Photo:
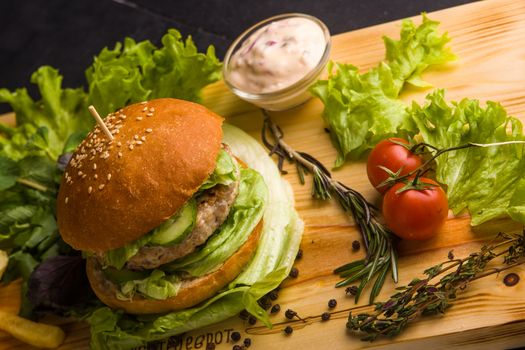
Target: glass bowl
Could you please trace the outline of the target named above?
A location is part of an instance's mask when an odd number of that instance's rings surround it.
[[[329,31],[325,24],[315,17],[309,15],[297,13],[289,13],[271,17],[256,24],[241,34],[232,44],[229,48],[226,54],[223,65],[223,78],[228,88],[236,95],[240,98],[255,105],[270,111],[281,111],[295,107],[307,101],[312,96],[308,91],[308,87],[312,85],[319,77],[323,71],[328,61],[331,47],[331,39]],[[236,52],[240,49],[244,41],[261,28],[273,22],[285,19],[298,17],[307,19],[318,25],[321,29],[324,35],[324,51],[318,63],[299,80],[288,86],[274,91],[258,93],[250,92],[244,90],[237,86],[229,79],[232,68],[231,65],[231,59]]]

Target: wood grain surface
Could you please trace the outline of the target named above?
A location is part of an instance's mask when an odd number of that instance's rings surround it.
[[[285,176],[295,191],[296,207],[306,224],[302,246],[304,257],[296,263],[300,273],[298,278],[286,281],[278,300],[283,311],[273,317],[274,329],[267,329],[259,325],[251,326],[237,318],[187,334],[180,345],[159,342],[156,349],[205,349],[207,341],[218,343],[217,349],[232,349],[233,343],[226,338],[233,329],[252,339],[252,349],[381,349],[501,349],[525,346],[525,282],[508,288],[502,283],[503,275],[493,275],[474,282],[457,300],[444,316],[426,317],[410,326],[405,333],[395,338],[366,343],[346,332],[345,325],[349,311],[371,310],[364,297],[358,306],[333,284],[339,279],[331,273],[333,268],[363,256],[365,251],[352,252],[351,242],[361,237],[350,219],[334,204],[310,199],[310,185],[300,186],[293,166],[286,166],[289,173]],[[525,1],[491,0],[431,13],[428,17],[441,21],[441,29],[448,31],[452,39],[451,46],[459,58],[456,62],[427,72],[423,78],[438,87],[446,88],[448,100],[457,100],[465,97],[498,101],[506,107],[508,112],[525,122]],[[520,224],[498,219],[472,229],[467,214],[457,217],[450,217],[442,231],[436,238],[422,243],[404,242],[400,244],[400,283],[404,284],[421,274],[424,269],[443,260],[452,248],[457,257],[466,256],[499,231],[520,231]],[[282,127],[287,141],[295,148],[312,154],[327,165],[333,164],[336,154],[323,127],[321,102],[313,98],[301,107],[283,113],[273,113],[274,120]],[[376,65],[384,57],[383,35],[398,37],[401,22],[397,21],[333,37],[332,60],[352,63],[365,70]],[[237,125],[258,138],[263,116],[256,108],[237,99],[220,81],[205,90],[205,105],[226,117],[228,122]],[[380,198],[368,183],[363,164],[358,162],[346,166],[333,174],[337,179],[359,191],[373,203]],[[89,333],[86,324],[63,320],[49,319],[62,325],[68,336],[61,349],[87,349],[89,341]],[[17,313],[19,283],[0,288],[0,308]],[[292,336],[285,336],[281,330],[288,324],[283,312],[287,307],[296,310],[307,322],[291,322],[295,329]],[[0,332],[0,349],[26,349],[30,348]],[[429,90],[410,89],[404,92],[402,98],[406,101],[422,101]],[[330,298],[337,298],[338,304],[330,321],[322,322],[319,317],[326,309]],[[388,297],[396,286],[388,280],[378,300]],[[525,267],[512,269],[524,280]]]

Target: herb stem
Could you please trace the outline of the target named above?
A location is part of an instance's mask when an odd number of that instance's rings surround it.
[[[344,279],[337,283],[336,287],[345,286],[357,280],[362,280],[355,297],[356,303],[362,290],[373,278],[377,276],[370,295],[370,303],[373,303],[374,299],[378,294],[384,283],[386,272],[390,269],[393,280],[397,283],[398,277],[396,253],[393,242],[393,233],[386,227],[378,221],[374,207],[357,191],[332,178],[330,171],[320,162],[308,153],[297,151],[284,140],[284,134],[278,125],[274,123],[266,110],[261,110],[265,117],[261,134],[263,143],[269,151],[269,155],[278,155],[278,168],[284,174],[282,167],[285,158],[295,163],[300,181],[304,185],[304,174],[309,173],[313,175],[312,197],[323,200],[334,198],[347,213],[351,214],[362,236],[367,253],[362,266],[350,264],[337,268],[334,272],[339,274]],[[272,140],[267,139],[270,135]]]
[[[49,189],[45,186],[33,180],[31,180],[23,178],[18,178],[16,181],[16,182],[26,186],[37,190],[43,192],[47,192]]]
[[[484,245],[478,252],[471,253],[467,258],[446,261],[427,269],[424,273],[428,276],[424,279],[413,279],[407,286],[397,287],[398,292],[385,302],[376,303],[375,313],[370,314],[365,313],[356,315],[349,314],[347,328],[367,334],[363,339],[371,341],[380,336],[395,336],[404,330],[408,324],[423,315],[443,313],[450,307],[456,298],[456,294],[466,289],[471,282],[515,267],[525,263],[525,230],[521,235],[500,233],[497,237],[504,238],[502,242],[497,243],[493,241]],[[500,257],[504,257],[501,265],[489,268],[488,263]],[[442,276],[437,283],[430,284],[430,281],[438,277]]]

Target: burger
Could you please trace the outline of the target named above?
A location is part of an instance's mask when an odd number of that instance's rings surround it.
[[[222,290],[241,273],[256,252],[263,223],[263,215],[268,198],[268,190],[262,176],[256,171],[247,167],[222,140],[222,118],[201,105],[176,99],[163,98],[131,105],[107,116],[104,121],[108,134],[97,124],[78,147],[65,170],[57,200],[57,218],[59,231],[64,241],[84,254],[89,282],[97,297],[108,306],[132,314],[156,314],[185,309],[204,302]]]

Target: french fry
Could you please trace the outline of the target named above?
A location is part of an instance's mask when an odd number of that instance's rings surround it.
[[[8,255],[5,251],[1,250],[0,251],[0,279],[1,279],[7,267],[8,263]]]
[[[37,323],[3,311],[0,311],[0,329],[8,333],[22,342],[41,348],[56,348],[62,344],[65,338],[65,333],[58,327],[41,323]]]

